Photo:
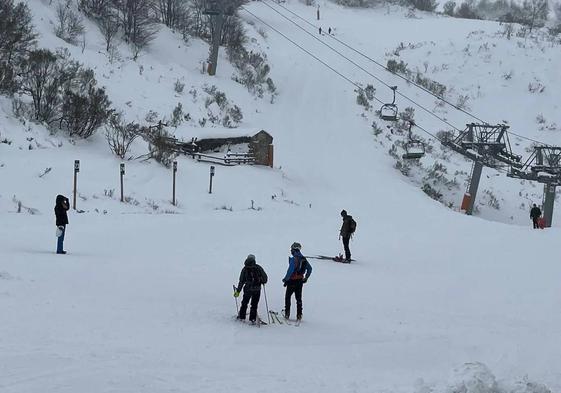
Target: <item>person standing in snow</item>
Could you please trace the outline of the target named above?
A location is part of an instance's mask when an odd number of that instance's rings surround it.
[[[328,34],[331,35],[332,30],[330,26],[328,29]]]
[[[342,210],[341,215],[343,222],[340,230],[340,234],[339,238],[342,239],[345,252],[345,261],[343,262],[350,263],[351,261],[351,253],[349,245],[350,240],[356,228],[356,223],[352,217],[352,216],[347,214],[346,210]]]
[[[69,199],[61,195],[57,195],[56,200],[55,206],[54,210],[56,219],[57,233],[58,240],[57,241],[57,254],[67,254],[63,247],[64,243],[65,234],[66,226],[69,222],[68,221],[67,211],[69,210]]]
[[[284,317],[288,320],[290,316],[291,300],[292,294],[295,294],[297,310],[296,315],[298,320],[301,320],[303,307],[302,302],[302,294],[303,284],[306,283],[312,272],[312,267],[307,260],[301,253],[301,244],[296,242],[291,245],[291,255],[289,258],[289,266],[286,274],[282,281],[286,287]]]
[[[248,305],[251,299],[251,306],[249,316],[250,322],[255,323],[257,316],[258,304],[260,299],[261,289],[261,285],[267,283],[268,278],[267,275],[262,267],[256,263],[256,259],[253,254],[249,254],[246,259],[244,265],[241,271],[238,285],[234,293],[234,297],[238,298],[243,287],[244,292],[239,313],[237,318],[240,320],[245,320]]]
[[[322,35],[322,29],[323,28],[319,27],[319,34]]]
[[[530,218],[532,219],[533,223],[533,228],[535,229],[539,229],[539,220],[542,214],[542,213],[539,207],[538,208],[536,204],[533,204],[533,206],[530,212]]]

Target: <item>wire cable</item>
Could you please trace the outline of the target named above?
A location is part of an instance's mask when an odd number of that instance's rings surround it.
[[[459,107],[445,98],[434,93],[423,86],[408,78],[391,70],[390,69],[374,59],[331,34],[328,34],[329,37],[349,49],[394,75],[424,91],[434,97],[461,112],[484,124],[490,124],[474,114]],[[279,3],[274,3],[279,7],[285,10],[297,18],[316,29],[318,29],[318,27],[296,13]],[[549,144],[509,131],[510,134],[518,137],[541,145],[550,146]],[[270,5],[265,0],[261,2],[281,15],[282,15]],[[416,103],[403,95],[398,90],[397,94],[421,107]],[[390,87],[387,83],[381,81],[385,86]],[[322,42],[324,41],[318,39],[314,34],[314,38]],[[461,131],[456,128],[452,126],[455,130]],[[285,19],[290,19],[283,15]],[[292,24],[297,24],[291,20]],[[380,81],[380,79],[375,77],[376,79]],[[421,108],[426,111],[426,108]]]

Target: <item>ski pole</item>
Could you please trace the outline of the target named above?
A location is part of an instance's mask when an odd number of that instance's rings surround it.
[[[238,316],[239,314],[239,312],[238,301],[236,297],[234,297],[236,305],[237,313]],[[233,285],[233,289],[235,293],[237,289],[235,285]]]
[[[266,307],[267,313],[268,321],[270,324],[270,318],[268,304],[267,297],[266,293],[265,284],[262,284],[263,288],[264,295]]]

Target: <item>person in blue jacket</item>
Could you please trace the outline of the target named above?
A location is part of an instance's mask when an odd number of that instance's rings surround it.
[[[284,316],[287,320],[290,316],[291,300],[292,294],[294,294],[296,299],[297,311],[296,316],[298,321],[302,319],[302,294],[303,284],[306,283],[312,272],[312,267],[305,257],[302,255],[301,250],[302,247],[300,243],[294,242],[291,247],[291,255],[289,258],[289,266],[286,274],[282,281],[286,287]]]

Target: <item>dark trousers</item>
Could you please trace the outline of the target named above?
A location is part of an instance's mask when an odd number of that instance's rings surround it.
[[[346,235],[348,236],[342,236],[343,243],[345,252],[345,258],[348,260],[352,259],[351,258],[351,252],[349,246],[351,235]]]
[[[60,237],[58,237],[57,242],[57,253],[62,253],[64,249],[63,244],[64,244],[65,230],[66,226],[63,226],[62,233]]]
[[[300,280],[292,280],[287,282],[285,297],[285,315],[290,316],[291,300],[292,294],[294,294],[296,299],[297,311],[297,318],[301,318],[302,314],[302,296],[303,282]]]
[[[535,217],[531,220],[533,220],[533,228],[535,229],[539,229],[539,218],[537,217]]]
[[[261,291],[244,291],[243,296],[239,312],[238,319],[245,319],[248,305],[251,299],[251,306],[249,316],[249,321],[255,321],[257,317],[258,305],[260,298]]]

